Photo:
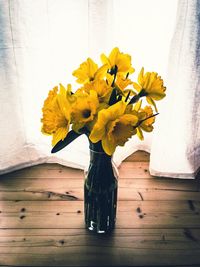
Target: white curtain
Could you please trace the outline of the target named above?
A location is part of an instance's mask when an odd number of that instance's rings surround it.
[[[56,162],[72,167],[83,168],[88,163],[89,155],[87,140],[83,135],[57,154],[51,155],[51,140],[40,133],[40,126],[41,108],[49,90],[60,82],[64,84],[71,83],[75,86],[74,79],[71,74],[74,69],[89,56],[98,62],[100,53],[108,53],[114,46],[118,46],[121,51],[131,54],[133,65],[136,69],[135,78],[143,65],[147,71],[156,71],[165,79],[168,90],[165,103],[159,105],[160,113],[156,123],[155,133],[146,135],[144,142],[138,141],[135,136],[123,147],[118,147],[113,159],[117,165],[130,154],[139,149],[151,151],[151,172],[156,175],[179,177],[193,177],[198,165],[197,157],[199,140],[197,118],[199,113],[197,97],[198,81],[198,64],[197,60],[198,52],[197,44],[198,40],[198,30],[196,0],[187,1],[183,0],[179,2],[179,9],[174,36],[170,47],[170,42],[174,31],[177,0],[74,0],[0,0],[0,121],[1,125],[0,138],[0,173],[6,172],[44,162]],[[167,77],[167,65],[169,50],[171,57],[169,68],[171,71]],[[187,25],[187,29],[182,33],[184,26]],[[191,20],[191,13],[196,14]],[[190,50],[194,54],[187,55]],[[191,25],[196,25],[194,31]],[[184,70],[184,75],[180,74]],[[188,128],[192,129],[189,133]]]
[[[150,169],[152,174],[160,176],[165,176],[181,178],[194,178],[200,165],[200,77],[200,0],[179,0],[175,31],[171,44],[168,71],[168,76],[167,80],[168,84],[167,96],[163,103],[157,123],[156,131],[154,132],[150,163]]]
[[[83,167],[86,161],[84,149],[81,145],[82,143],[77,146],[74,142],[71,146],[75,149],[66,149],[53,156],[50,154],[51,146],[51,140],[41,134],[40,129],[41,108],[49,90],[59,83],[67,84],[73,82],[71,73],[85,58],[89,56],[88,49],[88,1],[84,0],[60,0],[56,1],[52,0],[0,0],[0,68],[0,97],[1,101],[0,106],[0,122],[1,126],[0,137],[1,146],[0,153],[0,172],[2,173],[44,162],[58,162],[75,167]]]

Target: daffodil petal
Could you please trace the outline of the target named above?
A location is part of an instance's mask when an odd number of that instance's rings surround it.
[[[142,130],[144,130],[146,132],[152,132],[154,128],[153,127],[152,125],[141,125]]]
[[[69,128],[68,128],[60,127],[62,128],[58,128],[58,129],[53,135],[52,142],[52,146],[55,146],[60,140],[64,140],[64,139],[66,136],[68,132]]]
[[[144,67],[142,67],[140,72],[138,76],[138,83],[142,85],[143,81],[144,69]]]
[[[91,141],[91,142],[95,143],[101,140],[105,134],[105,129],[104,127],[100,127],[96,126],[95,128],[95,125],[89,136],[89,138]]]
[[[105,54],[101,54],[100,58],[101,58],[102,63],[109,66],[110,69],[110,64],[109,60],[106,56]]]
[[[156,105],[156,104],[152,98],[150,97],[146,97],[147,101],[149,104],[154,106],[156,112],[158,112]]]
[[[95,79],[99,80],[97,79],[103,79],[105,76],[107,72],[107,71],[109,68],[108,64],[105,64],[99,68],[96,72],[95,75]]]
[[[137,130],[136,128],[137,132],[137,134],[140,140],[143,140],[144,138],[142,131],[139,126],[138,128],[137,126]]]
[[[108,155],[112,155],[113,154],[115,150],[117,145],[112,138],[111,140],[106,137],[102,139],[102,146],[104,150]]]
[[[112,67],[115,65],[116,59],[118,55],[119,51],[119,48],[117,47],[115,47],[111,52],[109,56],[110,63]]]
[[[134,106],[134,110],[137,111],[139,111],[141,107],[142,103],[142,100],[139,100]]]
[[[135,89],[139,92],[140,92],[142,88],[141,87],[140,85],[134,82],[133,81],[133,85],[134,89]]]

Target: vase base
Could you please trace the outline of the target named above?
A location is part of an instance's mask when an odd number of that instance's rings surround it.
[[[112,227],[106,227],[106,229],[102,229],[96,226],[98,225],[93,221],[90,221],[90,225],[88,226],[87,224],[86,228],[91,232],[99,234],[106,234],[112,232],[112,231],[114,228],[115,227],[110,228]]]

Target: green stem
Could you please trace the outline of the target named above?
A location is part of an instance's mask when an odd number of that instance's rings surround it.
[[[127,102],[129,98],[131,91],[130,89],[126,97],[125,102]]]
[[[149,119],[158,115],[160,113],[155,113],[157,114],[154,114],[140,121],[136,124],[137,125],[133,127],[136,128],[139,126],[145,121]]]
[[[111,86],[114,87],[115,82],[118,69],[117,65],[115,65],[114,70],[114,78],[112,83]]]
[[[132,98],[128,104],[129,106],[129,104],[133,104],[137,102],[141,97],[147,96],[147,94],[145,90],[143,89],[139,92],[140,93],[136,95],[132,97]]]

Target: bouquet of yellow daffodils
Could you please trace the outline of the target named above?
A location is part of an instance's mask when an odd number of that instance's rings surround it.
[[[73,91],[69,83],[66,88],[61,84],[53,88],[49,93],[42,108],[43,116],[41,120],[42,124],[42,133],[52,135],[52,139],[53,153],[63,148],[71,142],[81,134],[87,134],[91,143],[96,143],[100,141],[104,150],[108,155],[112,155],[118,145],[123,146],[133,135],[137,135],[142,141],[143,137],[143,131],[147,132],[151,132],[155,121],[155,117],[158,113],[155,102],[164,98],[166,89],[160,76],[155,72],[145,72],[143,67],[139,73],[137,82],[131,81],[130,76],[135,71],[131,63],[131,56],[123,53],[116,47],[111,52],[109,56],[101,55],[102,66],[99,67],[90,57],[84,62],[73,73],[80,85],[76,91]]]

